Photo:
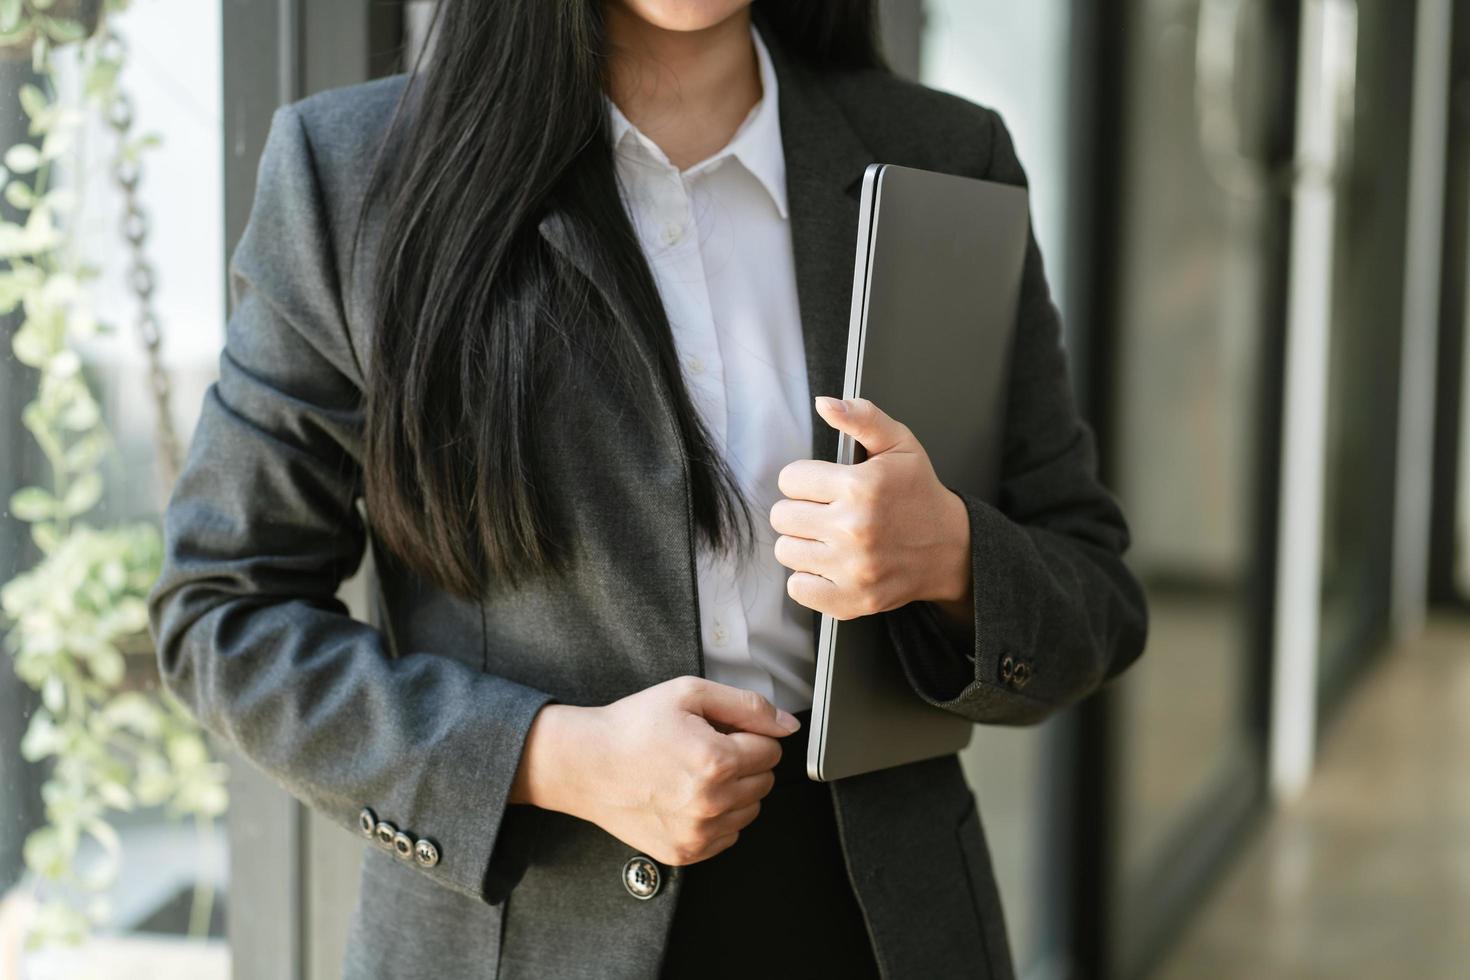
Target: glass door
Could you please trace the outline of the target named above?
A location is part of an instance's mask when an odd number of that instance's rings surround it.
[[[1110,366],[1103,369],[1111,403],[1107,466],[1134,533],[1130,563],[1147,588],[1152,620],[1149,650],[1117,685],[1108,705],[1112,838],[1103,895],[1108,904],[1107,973],[1139,976],[1187,913],[1264,795],[1265,680],[1269,661],[1280,369],[1285,307],[1295,25],[1295,4],[1247,0],[1127,0],[1119,5],[1116,217]]]
[[[1327,447],[1323,529],[1321,635],[1318,676],[1319,716],[1324,718],[1384,638],[1388,620],[1392,561],[1396,432],[1405,278],[1411,113],[1414,67],[1415,5],[1385,0],[1357,0],[1356,83],[1353,96],[1351,137],[1338,185],[1327,409]]]

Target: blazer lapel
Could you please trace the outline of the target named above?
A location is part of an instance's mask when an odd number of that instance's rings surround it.
[[[817,73],[783,47],[776,32],[756,12],[756,22],[769,53],[778,84],[779,119],[784,153],[793,255],[807,374],[811,394],[841,397],[844,378],[861,180],[874,155],[853,131],[841,109],[832,100]],[[538,223],[541,234],[601,288],[590,262],[567,233],[560,214],[552,210]],[[835,460],[838,434],[808,405],[812,424],[812,458]]]
[[[778,35],[758,19],[778,82],[779,119],[785,159],[791,236],[810,395],[843,396],[861,182],[864,172],[875,157],[850,126],[843,111],[834,103],[817,73],[782,47]],[[808,405],[812,424],[812,459],[835,460],[838,434]]]

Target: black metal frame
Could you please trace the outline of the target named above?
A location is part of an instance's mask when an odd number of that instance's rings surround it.
[[[37,693],[15,675],[9,652],[0,651],[0,896],[24,875],[22,848],[26,835],[44,821],[40,789],[50,766],[29,763],[21,756],[20,745],[39,700]],[[45,481],[46,462],[42,451],[21,422],[23,407],[36,395],[39,373],[12,356],[12,338],[24,319],[20,310],[0,317],[0,461],[0,508],[20,487]],[[30,538],[29,525],[6,513],[0,524],[0,583],[33,564],[40,554]],[[27,59],[0,59],[0,90],[9,105],[15,105],[22,85],[39,82]],[[26,117],[14,111],[0,115],[0,145],[9,146],[25,140]],[[0,201],[0,218],[23,222],[25,216],[7,202]]]
[[[1070,171],[1071,259],[1072,360],[1080,404],[1098,439],[1100,476],[1111,484],[1113,467],[1107,450],[1114,430],[1114,380],[1110,365],[1115,364],[1119,263],[1115,247],[1121,210],[1116,190],[1122,185],[1122,157],[1117,137],[1124,107],[1122,63],[1126,25],[1124,0],[1074,0],[1072,7],[1073,78],[1070,86],[1072,158],[1080,162]],[[1115,922],[1110,894],[1115,868],[1118,805],[1115,798],[1117,725],[1113,694],[1105,690],[1077,707],[1075,798],[1070,853],[1076,873],[1071,918],[1074,971],[1078,977],[1106,977]]]
[[[1470,609],[1470,596],[1461,592],[1456,582],[1457,538],[1461,428],[1461,406],[1467,394],[1464,372],[1466,349],[1467,290],[1470,276],[1470,9],[1458,3],[1453,11],[1451,68],[1446,171],[1444,243],[1441,283],[1439,344],[1436,372],[1436,397],[1430,552],[1430,602],[1462,610]]]

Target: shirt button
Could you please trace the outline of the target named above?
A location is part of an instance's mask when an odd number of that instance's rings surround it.
[[[662,238],[665,244],[672,245],[679,241],[683,234],[683,229],[682,225],[671,222],[664,225],[662,231]]]
[[[712,638],[715,645],[722,646],[728,641],[728,632],[724,625],[717,621],[714,625],[712,631]]]
[[[704,366],[702,359],[697,356],[691,356],[686,359],[687,368],[694,374],[699,374],[703,372]]]

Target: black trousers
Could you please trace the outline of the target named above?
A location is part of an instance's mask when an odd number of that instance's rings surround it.
[[[711,858],[682,868],[683,881],[661,975],[672,980],[687,978],[879,977],[862,914],[845,869],[829,785],[809,780],[805,772],[805,748],[810,710],[797,713],[804,727],[784,741],[774,789],[764,798],[757,818],[741,832],[735,844]]]

